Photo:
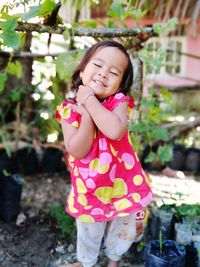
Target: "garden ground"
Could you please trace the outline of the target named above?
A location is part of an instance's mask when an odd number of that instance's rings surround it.
[[[72,261],[76,258],[75,247],[75,242],[65,241],[67,242],[59,242],[56,233],[56,225],[46,216],[46,211],[49,206],[55,204],[59,204],[64,206],[65,196],[69,188],[69,178],[66,179],[65,175],[56,174],[52,175],[41,175],[30,176],[24,177],[24,182],[21,206],[21,212],[16,225],[16,220],[10,223],[6,223],[0,220],[0,266],[5,267],[56,267],[60,264],[68,261]],[[154,195],[154,199],[158,204],[175,202],[175,200],[187,203],[199,203],[200,181],[200,176],[187,175],[184,179],[184,175],[166,168],[162,173],[151,173],[150,176],[152,180],[152,187]],[[123,259],[121,266],[128,267],[143,267],[145,263],[138,263],[134,256],[129,252]],[[106,266],[105,258],[102,253],[97,266],[101,267]]]

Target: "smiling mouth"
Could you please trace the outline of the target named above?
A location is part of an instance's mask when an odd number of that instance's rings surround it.
[[[96,80],[92,80],[97,84],[105,87],[105,85],[102,81]]]

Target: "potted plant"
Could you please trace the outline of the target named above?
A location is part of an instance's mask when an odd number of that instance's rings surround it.
[[[19,214],[20,210],[20,205],[22,190],[23,182],[20,176],[16,174],[14,174],[14,171],[11,158],[9,158],[5,150],[1,150],[0,153],[0,206],[0,216],[4,221],[9,222],[13,219]]]
[[[179,219],[179,223],[175,223],[175,238],[178,243],[184,245],[186,250],[186,262],[185,267],[189,267],[191,266],[196,267],[200,266],[200,212],[200,205],[198,204],[186,204],[184,203],[176,207],[176,215]]]
[[[159,235],[160,231],[162,231],[162,235],[165,240],[174,238],[173,237],[173,226],[172,228],[174,214],[175,212],[175,204],[164,204],[159,207],[156,206],[151,208],[150,213],[149,227],[150,235],[153,239],[159,239]]]
[[[172,266],[181,267],[185,267],[185,250],[184,246],[179,245],[176,241],[172,240],[164,240],[163,242],[162,235],[161,233],[160,235],[160,239],[158,240],[154,240],[150,241],[147,245],[146,254],[146,258],[145,267],[167,267]]]
[[[183,234],[187,232],[186,236],[188,245],[190,243],[195,239],[194,241],[196,241],[196,239],[200,239],[200,205],[198,204],[186,204],[184,203],[176,207],[176,216],[179,217],[180,223],[176,224],[175,223],[176,233],[176,238],[182,237],[180,238],[183,239],[183,235]],[[185,242],[184,244],[184,239],[182,243],[181,240],[176,240],[180,243],[187,245]],[[179,230],[182,231],[182,234],[178,232]],[[188,240],[189,236],[190,238],[190,240]]]

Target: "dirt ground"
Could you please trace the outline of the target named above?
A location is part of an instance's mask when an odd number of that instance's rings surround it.
[[[22,222],[20,226],[16,224],[16,220],[6,223],[0,220],[0,267],[29,267],[33,266],[38,267],[58,267],[61,263],[76,260],[75,242],[58,242],[55,229],[50,223],[45,214],[47,207],[52,204],[61,204],[64,208],[65,197],[69,188],[69,177],[65,174],[41,175],[30,176],[24,177],[23,191],[21,203],[21,212],[18,218],[18,224],[21,217]],[[200,177],[186,175],[186,177],[178,177],[175,172],[167,172],[154,174],[150,174],[152,181],[152,189],[154,194],[154,198],[157,203],[162,202],[168,203],[181,192],[182,195],[180,201],[188,203],[199,203]],[[137,267],[143,267],[145,263],[138,263],[130,251],[123,259],[121,266],[128,267],[132,266]],[[101,267],[106,266],[105,258],[102,254],[98,262],[97,266]]]

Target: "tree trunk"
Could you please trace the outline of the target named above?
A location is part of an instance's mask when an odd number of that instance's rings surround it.
[[[21,81],[21,86],[25,89],[25,93],[23,95],[23,99],[22,99],[24,110],[25,115],[24,120],[25,123],[29,123],[27,122],[30,121],[32,113],[33,100],[31,97],[31,93],[30,89],[32,81],[32,70],[33,58],[23,58],[21,59],[20,59],[22,66],[22,77],[20,81]],[[32,37],[32,33],[30,32],[26,32],[25,39],[25,44],[23,48],[22,47],[22,51],[30,52]]]

